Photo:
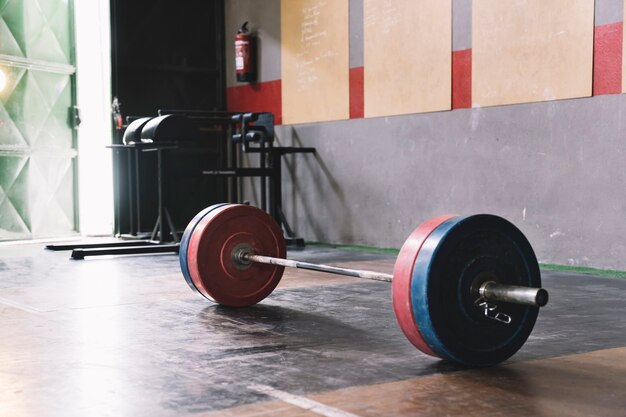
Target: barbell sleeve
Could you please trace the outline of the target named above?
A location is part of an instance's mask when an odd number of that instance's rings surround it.
[[[479,295],[490,301],[497,301],[534,306],[542,307],[547,304],[549,297],[547,290],[541,288],[537,288],[500,284],[490,281],[482,284],[479,290]]]

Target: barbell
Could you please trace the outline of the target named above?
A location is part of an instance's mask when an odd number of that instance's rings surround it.
[[[216,204],[203,210],[194,217],[185,230],[181,242],[179,256],[182,274],[190,288],[208,299],[225,306],[244,307],[258,303],[271,294],[281,279],[285,266],[368,279],[392,282],[393,309],[400,328],[411,343],[426,354],[467,366],[490,366],[506,360],[520,349],[529,336],[537,319],[539,308],[548,303],[548,292],[542,288],[538,262],[530,244],[521,231],[502,217],[485,214],[466,216],[445,215],[428,220],[413,231],[401,248],[391,274],[290,260],[286,259],[286,245],[280,226],[265,212],[252,206],[233,204]]]

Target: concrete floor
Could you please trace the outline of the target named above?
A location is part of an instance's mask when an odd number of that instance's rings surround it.
[[[190,290],[180,274],[177,256],[169,255],[94,258],[83,261],[69,261],[69,253],[44,251],[43,245],[0,246],[0,416],[339,416],[479,415],[484,416],[626,416],[626,280],[543,271],[543,279],[552,296],[526,345],[508,363],[489,369],[465,370],[421,354],[405,339],[395,322],[390,299],[390,284],[289,269],[275,293],[254,308],[228,309],[213,305]],[[391,272],[394,257],[320,248],[290,253],[292,258]]]

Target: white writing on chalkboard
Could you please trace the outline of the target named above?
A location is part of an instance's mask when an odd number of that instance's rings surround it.
[[[314,87],[310,86],[320,79],[320,67],[321,61],[332,59],[338,55],[336,47],[329,42],[330,37],[328,32],[329,28],[323,24],[327,19],[328,9],[327,11],[328,0],[320,0],[308,4],[307,6],[302,8],[300,16],[300,36],[298,52],[295,54],[296,60],[296,80],[299,92]]]
[[[390,33],[392,29],[400,23],[402,17],[399,9],[397,6],[397,0],[364,0],[368,3],[365,8],[364,21],[364,26],[369,26],[373,25],[377,26],[380,33],[385,34]]]

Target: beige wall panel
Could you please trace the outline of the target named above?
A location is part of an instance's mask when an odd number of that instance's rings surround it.
[[[281,6],[282,101],[283,115],[283,123],[290,124],[343,119],[349,118],[349,29],[348,0],[282,0]]]
[[[594,28],[594,0],[473,0],[472,43],[472,100],[475,107],[591,96],[592,90],[593,38]]]
[[[451,53],[452,31],[451,0],[364,0],[364,95],[365,117],[370,117],[447,110],[451,109]]]

